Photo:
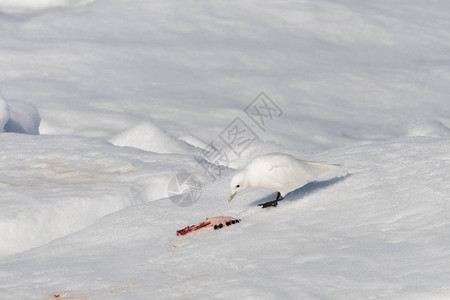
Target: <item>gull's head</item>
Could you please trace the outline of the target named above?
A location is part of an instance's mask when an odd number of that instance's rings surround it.
[[[233,177],[230,183],[231,196],[228,200],[229,204],[230,203],[236,194],[248,188],[248,181],[246,172],[240,172]]]

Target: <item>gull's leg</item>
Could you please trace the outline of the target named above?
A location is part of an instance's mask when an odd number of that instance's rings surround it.
[[[282,197],[280,192],[278,192],[276,200],[279,201],[283,200],[285,198],[283,197]]]
[[[284,197],[282,197],[280,192],[278,192],[277,195],[276,199],[274,200],[259,204],[258,205],[258,206],[262,206],[262,208],[271,207],[271,206],[276,207],[278,205],[278,201],[280,201],[284,199]]]

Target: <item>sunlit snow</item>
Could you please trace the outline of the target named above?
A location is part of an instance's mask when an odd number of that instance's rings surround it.
[[[345,299],[450,299],[450,237],[450,103],[450,1],[375,1],[231,1],[19,0],[0,3],[0,299]],[[228,204],[231,178],[256,157],[273,151],[342,165],[339,171],[287,194],[277,207],[262,209],[256,204],[275,199],[276,193],[260,189],[250,189]],[[216,216],[229,216],[243,220],[238,224],[218,230],[201,230],[177,237],[175,231]],[[177,192],[187,197],[174,199]]]

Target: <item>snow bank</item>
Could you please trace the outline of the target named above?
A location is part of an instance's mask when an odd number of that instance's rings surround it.
[[[3,129],[5,125],[9,119],[9,111],[8,106],[5,100],[0,96],[0,131],[3,131]]]
[[[40,11],[51,8],[73,6],[82,5],[96,0],[2,0],[0,3],[0,12],[11,14],[20,14],[33,12]]]
[[[17,100],[8,101],[9,113],[9,119],[6,123],[4,127],[4,132],[11,132],[28,134],[37,135],[39,134],[39,127],[41,119],[39,114],[36,109],[32,104],[25,102]]]
[[[419,139],[415,137],[403,137],[393,140],[332,150],[317,156],[319,160],[343,163],[349,171],[349,176],[313,183],[287,195],[277,208],[263,210],[255,205],[276,196],[266,191],[253,191],[237,196],[230,205],[226,202],[231,174],[220,181],[203,186],[204,199],[191,208],[177,208],[168,199],[138,204],[100,219],[81,231],[0,262],[3,276],[0,285],[3,299],[25,299],[67,292],[71,298],[92,297],[102,299],[227,298],[322,299],[446,299],[450,293],[448,282],[450,256],[448,232],[450,221],[448,198],[450,191],[450,140],[446,138]],[[241,224],[214,231],[201,231],[182,237],[175,236],[176,230],[216,215],[228,215],[242,218]],[[124,167],[107,154],[96,159],[125,171]],[[113,177],[120,186],[106,193],[112,195],[122,187],[121,182],[131,180],[125,173]],[[137,168],[145,157],[155,159],[155,153],[134,152],[133,159],[138,160]],[[102,148],[104,152],[114,151],[116,156],[129,148]],[[104,167],[97,167],[99,181],[104,175]],[[89,157],[84,163],[88,165],[96,161]],[[3,165],[2,169],[10,171],[15,168]],[[220,276],[212,276],[215,270],[220,270]],[[149,164],[149,171],[160,163]],[[82,185],[76,190],[83,194]]]
[[[37,135],[39,134],[39,128],[41,119],[39,113],[33,105],[29,103],[17,100],[6,100],[0,96],[0,128],[5,132],[11,132],[28,134]]]
[[[450,129],[442,123],[438,121],[420,121],[412,126],[408,131],[406,135],[409,136],[414,137],[412,136],[419,137],[425,137],[425,136],[438,138],[441,137],[449,137],[450,135]]]
[[[36,136],[5,133],[0,136],[0,168],[2,172],[0,176],[0,241],[0,256],[20,252],[49,242],[54,239],[79,230],[93,223],[103,216],[135,204],[167,197],[167,185],[170,179],[185,167],[196,163],[193,157],[172,155],[168,156],[126,148],[119,148],[106,143],[87,139],[50,136]],[[198,179],[205,182],[200,170],[191,169],[191,173],[195,174]]]
[[[44,122],[40,133],[94,137],[98,140],[2,133],[0,142],[0,255],[15,254],[0,260],[0,287],[2,299],[54,299],[54,293],[67,290],[71,299],[261,298],[344,299],[449,299],[450,256],[449,223],[450,168],[448,126],[450,122],[449,105],[450,1],[438,0],[429,5],[420,0],[400,1],[339,1],[317,0],[293,1],[240,1],[232,4],[206,0],[192,1],[188,5],[166,0],[100,1],[74,9],[51,9],[87,3],[73,0],[0,1],[0,85],[3,92],[31,102],[38,110]],[[272,199],[275,193],[249,191],[228,204],[230,173],[211,182],[190,154],[191,149],[175,137],[193,134],[207,143],[219,140],[219,135],[238,116],[259,136],[232,164],[242,168],[253,156],[273,151],[287,152],[311,159],[343,163],[351,175],[313,183],[288,195],[275,209],[262,210],[255,204]],[[192,207],[180,208],[167,199],[167,183],[180,168],[193,172],[202,181],[202,198]],[[263,88],[284,112],[280,118],[266,118],[264,129],[243,111]],[[174,231],[216,215],[229,215],[243,218],[240,225],[218,231],[203,231],[177,239]],[[0,99],[0,131],[11,118],[7,102]],[[116,147],[104,142],[112,137],[127,147]],[[255,107],[265,116],[271,110],[260,102]],[[206,144],[189,137],[187,141],[201,148]],[[140,120],[154,119],[156,124],[136,125]],[[430,122],[408,126],[421,120],[440,120],[442,124]]]
[[[420,119],[438,119],[449,125],[448,105],[450,66],[447,62],[450,10],[446,1],[439,0],[433,5],[426,5],[419,0],[391,3],[385,0],[362,6],[353,1],[332,2],[324,0],[286,1],[282,5],[276,1],[255,2],[249,1],[227,6],[214,2],[198,0],[181,7],[177,1],[98,1],[72,9],[48,10],[48,14],[18,22],[13,18],[1,18],[0,41],[1,45],[0,82],[2,91],[33,103],[43,118],[42,134],[73,134],[107,139],[135,125],[137,121],[151,119],[178,137],[190,133],[209,143],[235,118],[240,116],[264,140],[271,140],[304,152],[314,153],[360,141],[379,140],[401,136],[410,124]],[[263,88],[285,113],[267,124],[264,133],[242,112]],[[0,2],[27,10],[28,5],[69,5],[80,1],[19,1]]]
[[[1,184],[5,187],[9,187],[9,191],[5,193],[0,201],[3,206],[0,216],[0,237],[2,241],[0,251],[0,256],[20,252],[47,243],[57,238],[79,230],[94,222],[103,216],[139,202],[136,191],[130,186],[122,186],[119,190],[117,185],[104,183],[88,185],[89,190],[78,189],[61,186],[50,190],[43,181],[44,186],[40,187],[27,188],[23,186],[14,188]],[[41,166],[31,165],[30,168],[41,168]],[[9,197],[9,201],[5,202],[5,197]]]
[[[159,153],[193,154],[198,151],[195,147],[182,140],[176,138],[149,121],[143,122],[111,138],[109,141],[116,146],[126,146],[148,151]]]
[[[208,145],[207,143],[197,137],[190,134],[186,135],[178,138],[181,140],[199,149],[207,149]]]

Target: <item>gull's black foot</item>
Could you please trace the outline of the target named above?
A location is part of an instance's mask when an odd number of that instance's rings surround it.
[[[277,193],[277,198],[274,200],[259,204],[257,205],[260,206],[263,208],[272,207],[277,207],[278,203],[278,201],[280,201],[284,199],[284,197],[282,197],[280,192]]]
[[[260,206],[263,208],[272,207],[272,206],[275,207],[278,205],[278,201],[280,200],[274,200],[270,201],[263,203],[257,205]]]

